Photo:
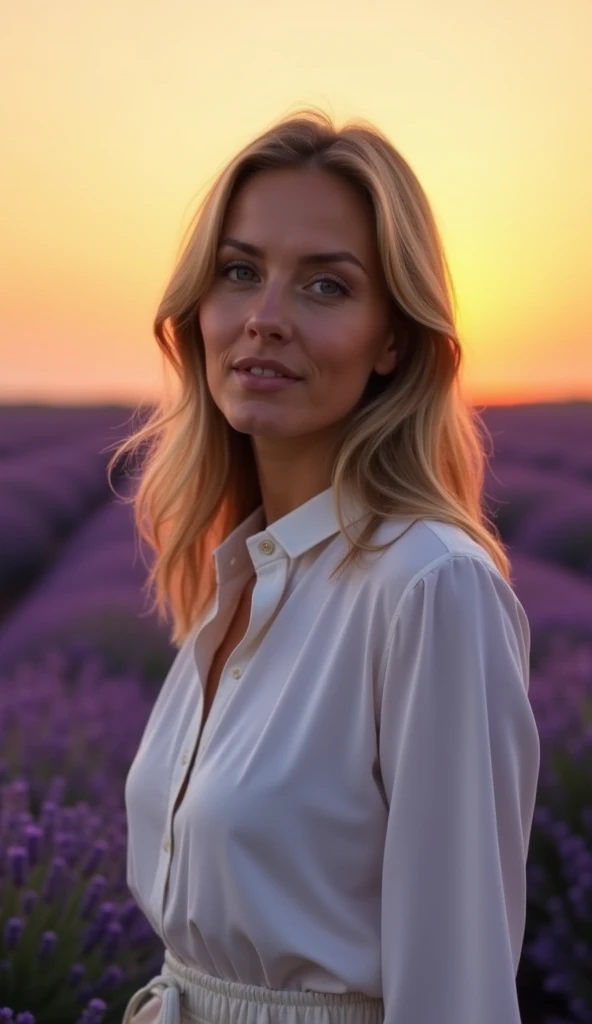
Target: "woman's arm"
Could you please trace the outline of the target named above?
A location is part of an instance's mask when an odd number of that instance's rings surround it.
[[[391,628],[380,680],[380,764],[389,807],[382,884],[382,974],[386,1024],[520,1024],[516,978],[526,926],[526,862],[540,767],[540,740],[528,696],[530,631],[526,614],[509,584],[480,557],[450,555],[408,588]]]

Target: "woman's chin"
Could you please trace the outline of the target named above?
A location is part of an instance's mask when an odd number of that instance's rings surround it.
[[[236,424],[233,428],[238,432],[249,435],[254,438],[275,439],[290,439],[294,436],[286,431],[268,424],[254,424],[249,426]]]
[[[238,432],[248,434],[253,436],[269,438],[289,438],[294,436],[294,431],[290,429],[290,425],[286,422],[287,417],[278,410],[274,412],[269,411],[265,414],[248,413],[231,415],[227,417],[229,424]]]

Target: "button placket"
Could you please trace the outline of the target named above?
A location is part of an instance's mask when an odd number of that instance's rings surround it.
[[[258,548],[261,553],[268,556],[274,553],[276,549],[276,546],[274,542],[266,538],[265,538],[258,542]],[[238,664],[231,667],[230,672],[233,679],[237,680],[241,678],[243,674],[243,670]]]

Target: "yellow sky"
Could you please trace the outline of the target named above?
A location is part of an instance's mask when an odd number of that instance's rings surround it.
[[[0,314],[0,401],[132,401],[157,395],[163,370],[150,325],[185,231],[202,191],[235,150],[278,117],[310,102],[342,118],[361,116],[376,123],[408,160],[428,194],[442,233],[457,292],[465,357],[464,384],[470,397],[479,402],[592,398],[592,5],[589,0],[413,0],[297,0],[225,0],[56,0],[52,3],[0,0],[0,97],[2,146]]]

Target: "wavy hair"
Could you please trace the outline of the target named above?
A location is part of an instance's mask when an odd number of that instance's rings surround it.
[[[163,394],[139,427],[118,447],[108,465],[108,479],[120,456],[144,453],[136,486],[123,501],[133,503],[135,528],[155,555],[146,582],[161,621],[172,613],[171,641],[180,647],[214,595],[216,584],[212,550],[262,502],[250,436],[234,431],[209,395],[198,308],[214,277],[219,238],[230,200],[249,175],[268,168],[319,168],[343,177],[367,199],[397,329],[398,363],[388,376],[372,373],[335,457],[331,482],[348,551],[333,573],[341,572],[364,551],[382,551],[386,546],[369,542],[381,521],[399,515],[451,523],[465,531],[488,552],[503,577],[511,583],[510,563],[496,526],[484,516],[482,497],[486,456],[482,442],[487,431],[480,415],[462,398],[459,376],[463,354],[455,325],[456,297],[435,219],[424,191],[405,159],[376,127],[363,120],[350,121],[338,130],[328,114],[311,107],[281,119],[240,150],[216,178],[195,214],[153,322],[153,335],[180,382],[176,397]],[[341,511],[344,488],[351,489],[368,517],[358,537],[350,535]]]

